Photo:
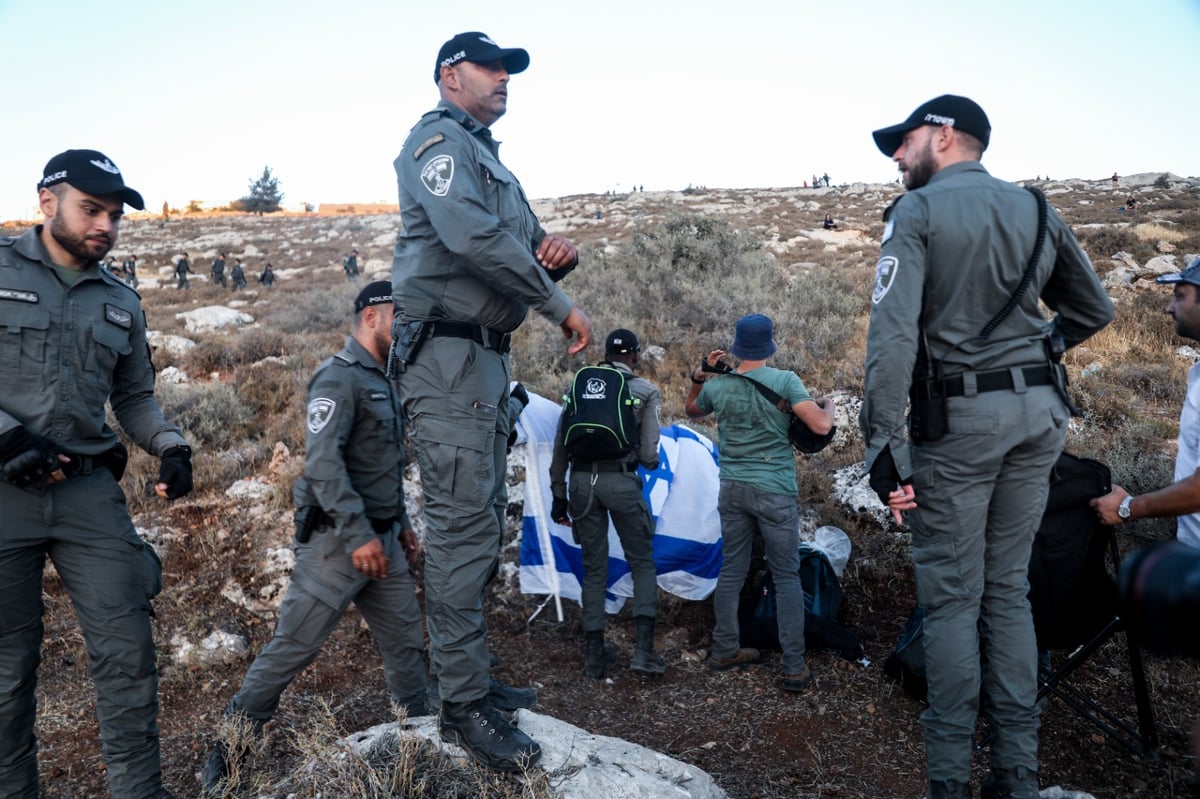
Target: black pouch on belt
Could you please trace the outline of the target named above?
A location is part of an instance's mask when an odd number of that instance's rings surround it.
[[[111,472],[115,480],[119,482],[125,473],[129,458],[129,454],[128,450],[122,443],[118,442],[109,450],[101,455],[100,459],[105,467]]]
[[[946,398],[942,380],[938,377],[914,379],[910,396],[910,439],[916,444],[935,442],[943,438],[947,430],[947,417]]]

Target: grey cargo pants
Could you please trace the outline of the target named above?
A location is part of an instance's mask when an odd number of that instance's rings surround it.
[[[411,442],[421,471],[426,525],[425,599],[432,672],[438,676],[441,696],[445,702],[461,703],[483,698],[489,691],[490,667],[481,592],[498,556],[502,532],[502,515],[494,505],[499,494],[495,482],[503,479],[509,421],[508,397],[509,375],[508,358],[471,340],[438,336],[425,342],[416,361],[408,364],[398,383]]]
[[[161,565],[153,550],[138,537],[128,512],[123,492],[108,470],[102,467],[40,490],[22,490],[0,480],[0,667],[0,798],[23,799],[38,797],[37,744],[34,734],[36,677],[43,634],[42,578],[45,559],[49,555],[72,601],[83,632],[97,694],[97,712],[110,792],[115,799],[144,799],[161,789],[156,662],[151,623],[151,598],[161,590]]]
[[[994,769],[1037,768],[1036,641],[1027,595],[1029,554],[1048,496],[1049,472],[1062,449],[1069,415],[1052,386],[1038,386],[1021,391],[999,391],[948,399],[948,433],[940,442],[912,447],[913,482],[918,507],[909,513],[919,603],[927,609],[924,630],[929,707],[922,715],[929,780],[969,781],[973,735],[982,688],[992,733],[991,764]]]
[[[426,691],[422,618],[412,578],[395,530],[380,538],[388,560],[388,577],[372,580],[356,570],[342,540],[325,527],[316,530],[307,544],[295,543],[296,562],[273,637],[254,660],[229,708],[261,723],[272,719],[284,690],[314,659],[352,601],[362,614],[381,652],[386,683],[393,702],[415,709],[424,707]]]

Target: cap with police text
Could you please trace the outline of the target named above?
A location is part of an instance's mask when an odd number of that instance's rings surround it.
[[[364,287],[356,297],[354,307],[355,313],[359,313],[367,307],[382,304],[391,304],[393,300],[391,283],[387,281],[375,281]]]
[[[605,351],[606,355],[622,354],[626,353],[637,352],[640,350],[638,339],[634,333],[626,329],[616,329],[609,334],[606,340],[605,347]]]
[[[877,130],[872,133],[875,142],[884,155],[891,157],[899,148],[907,132],[929,124],[939,126],[948,125],[971,135],[980,140],[985,151],[988,145],[991,131],[989,120],[981,107],[969,98],[953,95],[942,95],[921,105],[902,123]]]
[[[97,151],[71,149],[54,156],[45,165],[43,177],[38,184],[39,189],[65,182],[81,191],[94,196],[118,195],[122,201],[137,210],[143,210],[145,206],[142,196],[136,191],[126,186],[120,171],[108,157]]]
[[[441,46],[435,64],[434,79],[436,84],[440,79],[440,69],[445,66],[451,66],[464,60],[476,63],[483,63],[502,60],[509,74],[517,74],[529,67],[530,59],[526,50],[519,48],[500,48],[490,37],[480,32],[466,32],[458,34]]]
[[[1157,283],[1172,284],[1184,282],[1200,287],[1200,257],[1196,257],[1181,273],[1163,275],[1155,279]]]

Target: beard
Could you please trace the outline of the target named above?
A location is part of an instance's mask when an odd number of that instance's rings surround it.
[[[936,171],[936,166],[934,162],[932,148],[932,139],[928,139],[923,150],[915,154],[912,159],[905,159],[902,164],[903,180],[906,189],[911,191],[925,186]]]
[[[115,243],[115,236],[101,235],[90,237],[77,235],[69,229],[61,217],[55,216],[50,222],[50,234],[63,249],[72,255],[85,261],[93,261],[102,259],[111,250]]]

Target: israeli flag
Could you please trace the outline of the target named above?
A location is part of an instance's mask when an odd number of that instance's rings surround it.
[[[660,588],[689,600],[706,599],[714,590],[722,559],[717,503],[719,487],[719,463],[716,445],[703,435],[677,424],[660,429],[659,467],[651,472],[639,467],[643,490],[656,524],[652,546]],[[517,421],[518,443],[524,441],[526,468],[523,524],[520,551],[520,585],[522,592],[563,597],[580,602],[583,573],[581,548],[573,542],[571,529],[550,521],[551,494],[549,469],[561,406],[530,391],[530,402]],[[633,582],[616,530],[610,526],[606,610],[614,614],[633,593]]]

